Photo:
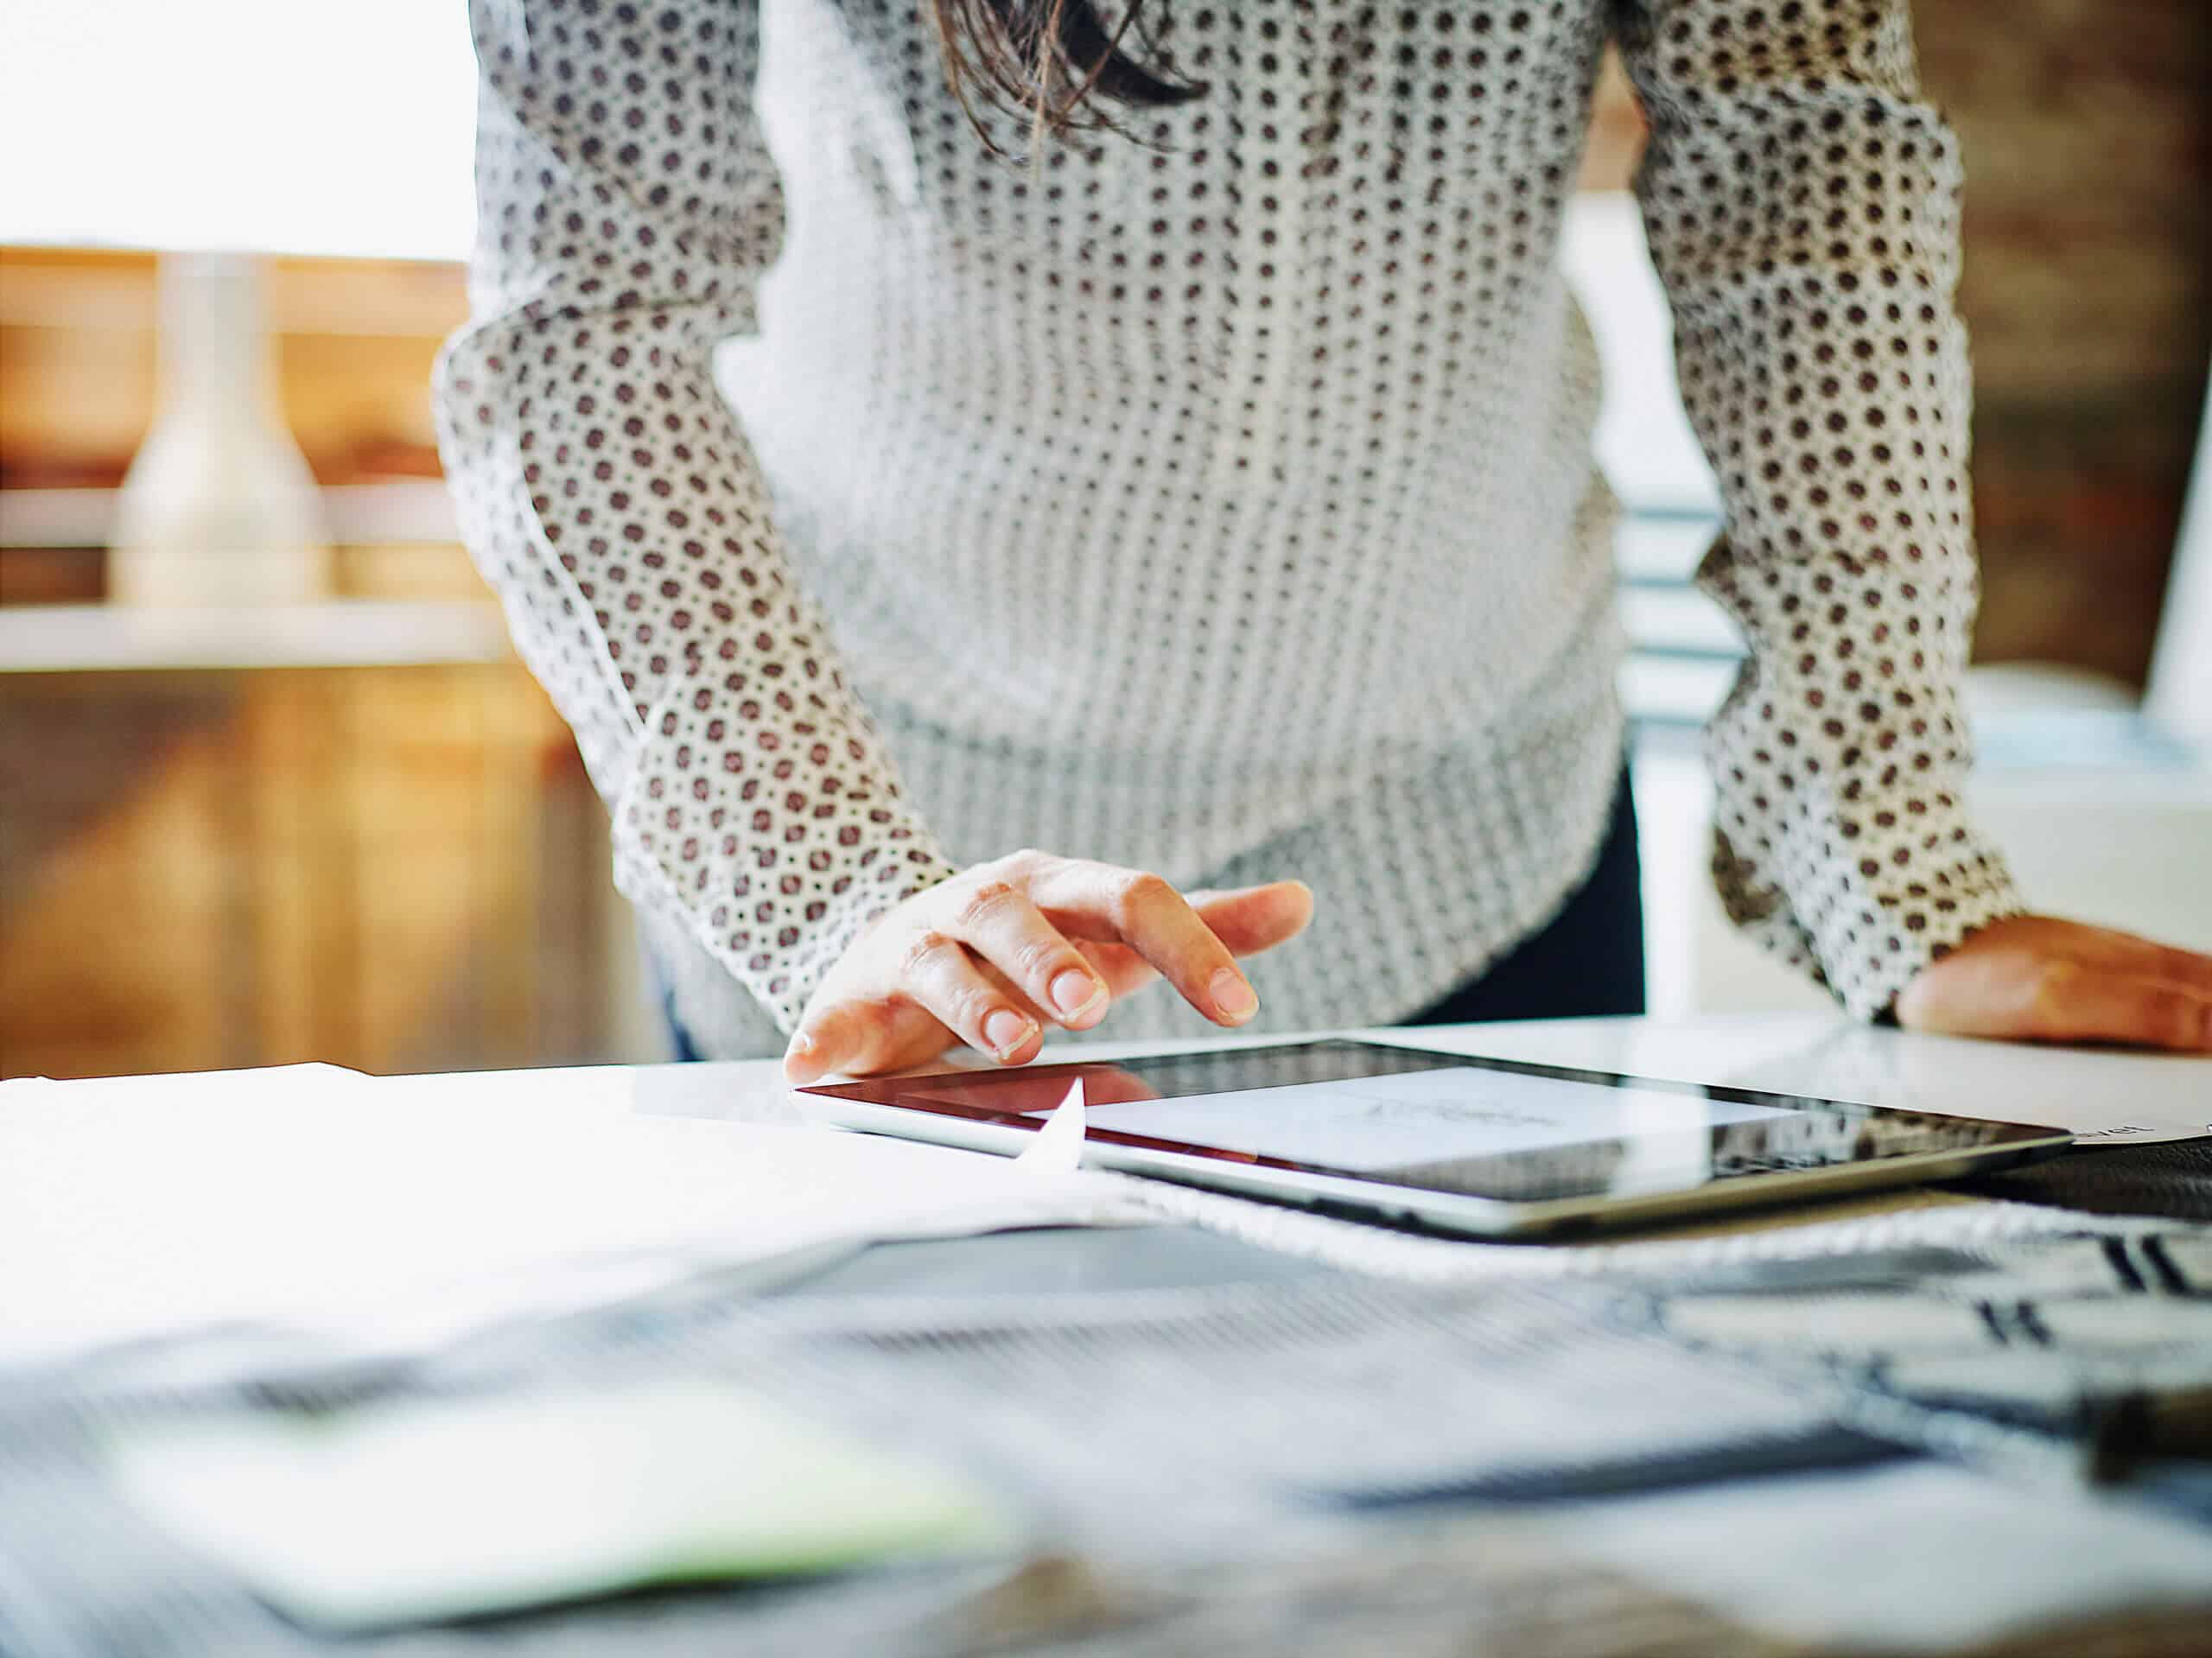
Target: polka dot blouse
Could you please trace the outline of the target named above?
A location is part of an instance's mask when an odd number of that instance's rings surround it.
[[[469,544],[613,810],[617,881],[640,907],[696,1041],[711,1054],[771,1049],[857,931],[891,905],[969,863],[1027,844],[1154,869],[1185,886],[1300,875],[1317,889],[1315,927],[1255,967],[1265,1028],[1386,1023],[1434,1001],[1544,922],[1588,871],[1621,771],[1609,496],[1591,458],[1596,356],[1560,278],[1556,248],[1603,44],[1620,41],[1653,127],[1637,191],[1675,316],[1683,398],[1724,488],[1727,524],[1699,578],[1742,626],[1752,654],[1711,733],[1719,885],[1735,918],[1868,1016],[1969,929],[2018,907],[2005,869],[1961,814],[1967,742],[1956,695],[1975,594],[1967,487],[1967,357],[1955,313],[1957,149],[1916,92],[1902,0],[1154,1],[1155,55],[1206,93],[1011,163],[989,154],[945,87],[935,36],[905,0],[474,0],[481,86],[473,316],[440,363],[441,441]],[[1115,1037],[1196,1023],[1161,994],[1116,1013]],[[1026,122],[987,116],[1005,149],[1024,149]]]

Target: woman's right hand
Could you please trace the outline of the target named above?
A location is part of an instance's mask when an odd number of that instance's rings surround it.
[[[1312,893],[1294,880],[1218,893],[1181,894],[1159,875],[1027,849],[967,870],[900,903],[855,941],[817,988],[784,1058],[786,1078],[803,1084],[835,1070],[858,1076],[921,1064],[960,1041],[1012,1066],[1036,1058],[1047,1020],[1079,1031],[1097,1025],[1114,1001],[1160,975],[1205,1016],[1225,1026],[1242,1026],[1257,1011],[1257,997],[1235,961],[1293,937],[1311,918]]]

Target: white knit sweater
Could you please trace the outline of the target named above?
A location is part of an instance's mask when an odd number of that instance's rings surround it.
[[[1608,495],[1590,456],[1595,356],[1559,274],[1557,238],[1604,41],[1619,39],[1653,126],[1638,192],[1676,321],[1683,397],[1726,496],[1727,529],[1700,577],[1745,628],[1751,663],[1713,730],[1721,889],[1736,917],[1868,1014],[1968,929],[2018,906],[2006,874],[1961,815],[1967,741],[1955,694],[1973,613],[1964,336],[1955,315],[1956,148],[1916,93],[1903,0],[1460,0],[1415,8],[1316,0],[1154,0],[1154,60],[1209,86],[1197,101],[1047,149],[1033,169],[994,158],[967,124],[911,0],[474,0],[482,79],[474,320],[449,345],[438,378],[442,445],[470,544],[613,811],[617,880],[645,914],[701,1048],[729,1056],[778,1046],[823,972],[868,918],[962,864],[1027,845],[1155,869],[1183,886],[1300,876],[1318,899],[1309,933],[1254,968],[1264,1029],[1387,1023],[1436,1000],[1544,921],[1587,870],[1620,765]],[[1157,989],[1109,1021],[1116,1037],[1196,1023]]]

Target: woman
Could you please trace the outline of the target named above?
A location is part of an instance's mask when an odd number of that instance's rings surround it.
[[[792,1078],[911,1065],[961,1041],[1015,1064],[1158,975],[1215,1024],[1282,1029],[1638,1006],[1633,834],[1623,789],[1607,494],[1590,458],[1595,359],[1554,257],[1602,46],[1618,37],[1652,125],[1638,193],[1675,314],[1683,397],[1727,498],[1727,532],[1700,575],[1749,638],[1751,664],[1713,729],[1719,880],[1732,914],[1866,1017],[1987,1034],[2212,1046],[2212,960],[2030,914],[1960,806],[1968,750],[1955,696],[1972,613],[1965,343],[1955,314],[1956,148],[1915,92],[1903,0],[1465,0],[1415,10],[1347,0],[1179,0],[1101,10],[1090,1],[474,0],[482,84],[474,316],[441,364],[442,441],[470,544],[613,810],[617,880],[638,903],[688,1039],[716,1057],[785,1049]],[[1237,961],[1306,930],[1265,971],[1266,1008]]]

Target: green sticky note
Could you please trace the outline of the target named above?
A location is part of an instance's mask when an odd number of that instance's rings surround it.
[[[320,1417],[259,1412],[118,1434],[106,1446],[111,1468],[133,1501],[179,1538],[232,1571],[257,1594],[302,1623],[353,1630],[513,1610],[664,1582],[786,1576],[893,1559],[1005,1547],[1013,1528],[992,1495],[949,1470],[861,1441],[735,1386],[687,1381],[609,1392],[385,1403]]]

